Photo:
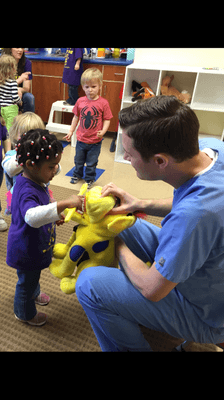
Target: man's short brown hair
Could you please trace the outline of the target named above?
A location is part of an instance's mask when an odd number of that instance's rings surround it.
[[[153,155],[160,153],[165,153],[173,157],[176,162],[182,162],[193,157],[199,153],[199,144],[198,140],[199,124],[198,118],[191,108],[175,98],[174,96],[156,96],[149,99],[137,101],[133,106],[122,109],[119,114],[119,121],[122,129],[125,129],[126,134],[133,139],[133,143],[135,148],[141,155],[145,161],[149,160]]]

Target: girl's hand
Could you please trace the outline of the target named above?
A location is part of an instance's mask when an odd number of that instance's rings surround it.
[[[61,219],[57,221],[56,220],[56,225],[59,226],[64,224],[65,216],[62,212],[60,216],[61,216]]]
[[[72,195],[71,197],[65,200],[60,200],[62,201],[57,202],[57,209],[58,215],[62,213],[66,208],[77,208],[77,210],[82,210],[84,202],[84,196],[82,196]]]

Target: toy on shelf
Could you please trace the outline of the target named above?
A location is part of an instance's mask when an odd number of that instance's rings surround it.
[[[124,215],[107,215],[110,210],[116,206],[116,198],[111,195],[101,198],[102,187],[97,186],[87,191],[87,184],[83,184],[81,188],[79,195],[85,195],[85,199],[83,205],[83,212],[76,211],[76,208],[65,210],[66,217],[65,222],[72,220],[80,224],[74,227],[72,235],[67,244],[55,244],[53,251],[53,255],[55,258],[49,267],[51,273],[56,277],[61,279],[60,287],[63,292],[67,294],[74,293],[76,282],[81,271],[89,267],[98,266],[111,266],[114,261],[114,238],[125,229],[132,226],[136,220],[136,216],[132,214]]]
[[[161,88],[161,94],[164,95],[170,96],[174,96],[181,101],[186,104],[190,103],[191,99],[191,95],[185,90],[184,90],[180,93],[175,87],[171,86],[171,83],[174,78],[174,75],[170,76],[172,77],[166,76],[167,77],[163,78]]]
[[[150,87],[147,82],[143,82],[140,84],[134,80],[132,82],[132,100],[133,102],[140,99],[146,99],[152,97],[156,96],[155,95],[153,91]]]

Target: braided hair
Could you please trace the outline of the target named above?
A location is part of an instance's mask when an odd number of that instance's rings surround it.
[[[32,165],[39,165],[46,161],[50,160],[56,157],[63,152],[63,148],[61,143],[54,134],[50,134],[48,130],[40,129],[35,129],[23,134],[18,140],[15,147],[17,154],[17,161],[20,166],[25,166],[27,159],[31,161]]]

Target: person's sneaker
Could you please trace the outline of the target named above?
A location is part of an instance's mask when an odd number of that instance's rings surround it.
[[[44,293],[40,293],[38,297],[36,297],[35,302],[35,304],[43,306],[48,305],[50,301],[50,297]]]
[[[93,179],[92,181],[88,182],[86,182],[88,185],[87,189],[89,189],[87,190],[91,189],[94,183]]]
[[[7,230],[8,228],[8,224],[7,224],[2,216],[1,211],[0,214],[0,231],[2,232]]]
[[[32,326],[40,326],[44,325],[47,321],[47,315],[43,313],[39,312],[38,312],[34,318],[30,320],[26,321],[23,320],[17,317],[15,313],[15,318],[21,322],[26,323]]]
[[[77,184],[81,179],[77,177],[72,177],[70,181],[70,183],[75,184]]]

